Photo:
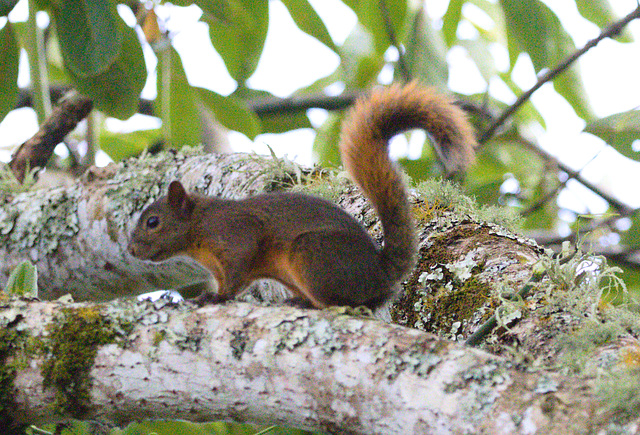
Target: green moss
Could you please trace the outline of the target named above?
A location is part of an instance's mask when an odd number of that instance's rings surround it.
[[[406,287],[417,290],[407,292],[390,308],[393,322],[430,332],[437,333],[448,332],[454,329],[454,324],[469,318],[480,307],[485,304],[491,292],[491,287],[478,280],[475,276],[484,267],[480,264],[464,265],[454,257],[448,246],[455,246],[457,240],[463,240],[470,237],[481,239],[483,233],[490,237],[488,228],[467,228],[460,226],[440,236],[431,237],[429,246],[421,248],[416,272],[408,279]],[[469,267],[467,273],[469,277],[465,279],[456,276],[454,265]]]
[[[623,422],[629,419],[635,419],[640,412],[640,368],[622,370],[600,380],[597,386],[597,392],[599,397],[602,401],[602,407],[608,411],[607,415],[611,422]]]
[[[12,422],[13,420],[12,416],[17,408],[15,401],[14,381],[16,374],[16,367],[12,364],[7,363],[10,356],[12,356],[15,350],[19,345],[18,343],[21,339],[20,334],[12,328],[4,327],[0,329],[0,428],[9,428],[13,426]]]
[[[89,376],[99,346],[114,342],[116,335],[108,320],[97,311],[90,308],[64,309],[60,320],[51,325],[47,356],[42,371],[45,387],[55,389],[54,407],[57,412],[79,418],[87,411],[87,407],[90,402],[89,392],[91,387],[91,380]]]
[[[445,211],[451,211],[460,217],[466,216],[478,222],[490,222],[512,230],[520,226],[521,219],[518,214],[514,209],[503,207],[480,205],[472,198],[464,194],[458,185],[450,181],[433,179],[429,179],[422,182],[416,186],[416,190],[419,194],[420,198],[435,209]]]

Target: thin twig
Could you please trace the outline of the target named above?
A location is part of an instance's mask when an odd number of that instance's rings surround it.
[[[515,103],[505,110],[499,118],[487,129],[483,132],[478,141],[481,145],[494,135],[498,128],[530,98],[533,93],[546,83],[550,81],[565,70],[582,55],[595,46],[603,39],[614,36],[620,33],[627,24],[635,19],[640,18],[640,6],[632,12],[617,22],[604,29],[598,37],[588,42],[582,49],[578,50],[555,68],[547,72],[540,77],[535,85],[517,99]]]

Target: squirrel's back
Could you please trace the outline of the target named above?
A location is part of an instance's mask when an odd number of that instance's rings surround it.
[[[473,161],[475,141],[472,128],[463,111],[452,103],[451,99],[435,92],[433,88],[426,88],[414,83],[403,86],[395,85],[374,92],[367,97],[359,100],[349,114],[343,128],[340,148],[344,166],[374,206],[381,220],[384,233],[384,244],[381,264],[392,282],[398,282],[414,267],[417,241],[407,190],[401,174],[388,155],[388,142],[394,135],[410,129],[424,129],[434,139],[437,152],[441,155],[448,170],[458,170],[464,168]]]

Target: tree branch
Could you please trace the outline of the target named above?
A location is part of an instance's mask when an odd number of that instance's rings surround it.
[[[335,433],[356,434],[457,433],[515,433],[525,424],[541,433],[564,434],[569,426],[574,433],[596,432],[610,424],[606,416],[594,411],[600,405],[588,381],[538,370],[530,372],[517,370],[509,361],[413,330],[372,320],[341,315],[329,310],[302,310],[288,307],[271,308],[239,303],[190,309],[161,301],[154,304],[119,301],[102,305],[13,301],[1,303],[0,316],[7,324],[2,333],[16,335],[4,352],[5,365],[21,360],[10,377],[11,393],[3,396],[2,416],[7,428],[53,421],[63,418],[101,419],[121,425],[144,418],[201,421],[225,419],[263,424],[278,424]],[[81,409],[70,405],[82,399]]]
[[[620,20],[614,23],[602,31],[600,35],[587,43],[582,49],[578,50],[553,69],[540,76],[536,84],[526,92],[519,96],[515,103],[513,104],[502,113],[499,118],[494,121],[492,125],[481,134],[478,141],[481,145],[494,135],[498,128],[530,98],[533,93],[546,83],[550,81],[565,70],[585,53],[599,43],[603,39],[619,34],[628,23],[640,17],[640,6]]]
[[[73,91],[69,91],[63,98],[59,100],[56,106],[35,135],[20,146],[13,155],[9,165],[16,178],[21,183],[24,179],[27,168],[44,167],[53,153],[55,146],[63,140],[65,136],[75,128],[78,123],[88,115],[93,105],[91,100]]]

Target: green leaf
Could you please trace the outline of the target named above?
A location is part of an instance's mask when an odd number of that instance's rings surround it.
[[[115,133],[104,129],[100,132],[99,141],[101,150],[105,152],[115,163],[123,159],[140,155],[144,150],[157,143],[162,139],[162,133],[161,129],[140,130],[127,133]]]
[[[376,78],[384,64],[384,60],[383,56],[375,52],[372,35],[359,24],[356,25],[340,48],[340,55],[342,60],[340,67],[344,73],[343,79],[348,88],[362,88],[367,86],[370,82]]]
[[[0,17],[7,16],[15,6],[18,2],[18,0],[0,0]]]
[[[195,87],[199,95],[201,100],[214,114],[216,118],[221,124],[230,129],[241,132],[251,139],[260,133],[261,129],[260,120],[256,114],[252,112],[242,100],[233,96],[226,97],[209,90]]]
[[[341,158],[338,146],[343,117],[343,113],[330,113],[327,119],[317,131],[313,146],[313,151],[314,159],[323,166],[331,166],[336,167],[341,165]]]
[[[489,48],[490,44],[484,39],[473,40],[475,41],[465,40],[461,40],[456,43],[466,49],[468,54],[474,62],[483,78],[488,84],[498,73],[493,56]]]
[[[521,50],[527,51],[534,66],[535,71],[539,72],[546,68],[554,68],[573,53],[576,49],[571,38],[562,26],[556,15],[544,4],[538,0],[499,0],[503,9],[509,42],[508,46],[512,68]],[[571,104],[577,115],[586,120],[592,117],[591,110],[580,77],[574,65],[563,72],[553,81],[556,91],[560,94]]]
[[[162,121],[163,133],[168,145],[179,148],[185,145],[198,145],[201,140],[201,131],[199,122],[198,101],[198,95],[188,82],[181,59],[177,51],[171,46],[161,52],[157,53],[158,59],[157,97],[154,106],[154,112]]]
[[[307,0],[282,0],[292,18],[300,30],[315,38],[334,51],[338,51],[324,23],[316,12]]]
[[[417,13],[410,28],[406,43],[405,60],[411,77],[419,79],[421,82],[446,88],[448,80],[448,66],[446,60],[446,49],[445,44],[439,33],[433,31],[424,8],[420,8]]]
[[[525,50],[529,55],[536,71],[550,66],[551,56],[549,48],[553,39],[550,34],[554,30],[549,26],[547,8],[538,0],[500,0],[504,15],[508,38],[517,44],[509,47],[511,64],[514,64],[520,51]]]
[[[137,112],[139,97],[147,77],[147,73],[141,46],[134,29],[123,25],[123,41],[121,53],[106,71],[95,76],[76,76],[71,69],[67,70],[71,79],[78,91],[92,99],[94,103],[94,107],[102,111],[107,115],[121,119],[126,119]]]
[[[603,29],[619,19],[614,12],[609,1],[607,0],[576,0],[576,3],[578,10],[583,17],[595,24]],[[631,42],[633,38],[626,27],[621,34],[615,37],[619,42]]]
[[[457,39],[457,30],[462,14],[462,6],[465,0],[451,0],[443,19],[442,33],[447,46],[451,47]]]
[[[11,23],[7,23],[0,31],[0,122],[13,108],[14,110],[19,91],[17,84],[19,61],[19,49]]]
[[[17,265],[11,273],[7,281],[4,291],[6,294],[21,295],[25,295],[29,294],[36,297],[38,293],[37,280],[37,268],[30,261],[26,260]]]
[[[359,21],[373,36],[374,44],[377,53],[381,55],[385,53],[390,44],[393,42],[390,37],[392,32],[398,43],[402,41],[402,31],[407,13],[407,2],[394,0],[360,0],[355,11]]]
[[[93,77],[108,71],[120,56],[124,38],[124,24],[118,14],[115,2],[108,0],[67,0],[53,3],[53,10],[60,46],[67,68],[76,76],[80,78]]]
[[[640,161],[640,154],[639,150],[634,150],[633,145],[634,141],[640,141],[640,110],[632,110],[630,111],[616,114],[591,122],[585,127],[584,131],[599,137],[618,151],[625,156],[634,160]]]
[[[212,44],[223,60],[230,75],[241,84],[244,84],[256,69],[263,49],[268,27],[269,15],[267,0],[227,0],[228,8],[213,7],[216,3],[203,2],[199,3],[204,12],[203,19],[209,26],[209,33]]]

